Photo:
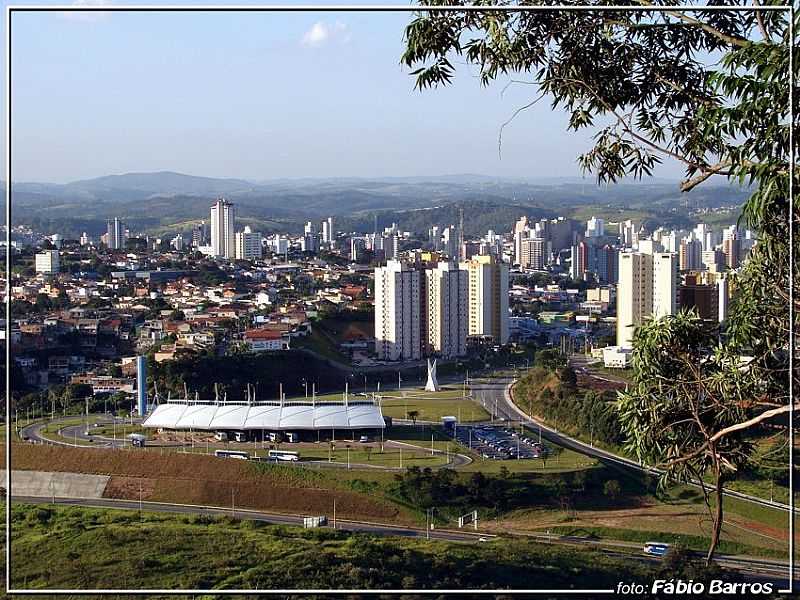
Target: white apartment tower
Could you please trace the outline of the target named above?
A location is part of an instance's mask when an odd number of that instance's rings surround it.
[[[114,218],[113,221],[108,221],[107,226],[107,247],[112,250],[116,250],[124,248],[125,244],[125,234],[124,223],[117,218]]]
[[[507,344],[509,335],[509,265],[493,255],[481,255],[461,264],[461,269],[467,270],[469,286],[468,308],[469,312],[468,327],[468,335],[473,336],[491,337],[495,344]]]
[[[58,250],[45,250],[35,255],[35,268],[36,272],[44,274],[57,274],[60,269],[59,253]]]
[[[235,254],[237,259],[242,260],[252,260],[262,257],[262,236],[260,232],[253,232],[249,226],[246,226],[242,232],[235,233]]]
[[[440,262],[437,267],[426,271],[427,321],[427,353],[438,355],[445,358],[457,357],[466,354],[466,342],[469,318],[468,311],[468,272],[459,268],[455,262]]]
[[[326,220],[322,221],[322,242],[326,244],[330,244],[334,241],[333,221],[333,217],[328,217]]]
[[[649,315],[652,309],[652,257],[643,253],[626,252],[620,253],[618,266],[619,278],[617,288],[617,346],[631,347],[634,329],[644,322],[645,317]]]
[[[235,208],[232,203],[223,198],[219,198],[211,208],[211,243],[213,255],[218,257],[235,258],[235,238],[234,234],[235,222]]]
[[[415,360],[422,357],[421,327],[422,313],[422,273],[397,260],[390,260],[385,267],[375,267],[375,347],[378,360]]]
[[[605,223],[603,219],[593,216],[587,222],[586,237],[601,237],[605,235],[604,228]]]
[[[679,281],[678,266],[678,256],[674,253],[654,253],[652,257],[653,264],[652,271],[653,275],[652,310],[652,317],[657,318],[677,314],[677,289]]]
[[[617,345],[631,347],[635,328],[643,324],[646,317],[659,318],[677,313],[678,260],[676,254],[660,252],[649,254],[638,252],[627,252],[619,254],[619,277],[617,289]]]

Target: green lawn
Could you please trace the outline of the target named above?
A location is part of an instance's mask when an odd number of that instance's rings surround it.
[[[594,587],[612,587],[620,580],[645,580],[654,576],[641,565],[607,557],[592,550],[543,545],[538,542],[516,539],[470,544],[352,534],[327,528],[306,530],[226,517],[160,514],[147,512],[19,505],[11,508],[15,534],[13,547],[13,586],[33,589],[62,588],[172,589],[185,588],[255,589],[342,588],[346,589],[539,588],[569,587],[588,582]]]
[[[293,338],[291,344],[292,348],[306,348],[315,352],[320,355],[333,361],[347,365],[350,361],[345,355],[341,353],[332,340],[323,332],[317,329],[313,329],[310,335]]]
[[[373,451],[368,452],[361,446],[357,444],[348,444],[352,447],[349,452],[349,459],[351,464],[357,464],[369,465],[407,468],[413,466],[417,466],[421,468],[443,466],[446,462],[446,457],[439,454],[432,455],[428,452],[409,449],[404,449],[385,447],[383,453],[378,446]],[[326,461],[330,459],[334,462],[348,463],[347,443],[337,442],[335,450],[331,452],[325,447],[300,450],[301,460],[319,460]]]
[[[410,412],[417,411],[417,420],[440,422],[443,416],[455,416],[461,422],[467,422],[484,421],[490,419],[489,413],[470,398],[463,396],[463,391],[459,389],[445,390],[438,392],[426,392],[422,390],[416,389],[387,392],[382,398],[382,409],[384,415],[399,419],[407,419]]]

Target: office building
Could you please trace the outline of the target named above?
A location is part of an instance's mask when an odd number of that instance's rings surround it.
[[[235,206],[224,198],[220,198],[212,205],[210,218],[211,226],[211,245],[213,255],[217,257],[231,258],[235,258]]]
[[[509,265],[493,255],[481,255],[461,264],[461,269],[466,270],[468,274],[468,309],[469,313],[468,324],[468,335],[491,338],[495,344],[507,344],[509,334]]]
[[[375,349],[378,359],[391,361],[420,359],[422,355],[421,322],[423,314],[422,297],[424,286],[422,273],[399,261],[390,260],[386,266],[375,268]]]

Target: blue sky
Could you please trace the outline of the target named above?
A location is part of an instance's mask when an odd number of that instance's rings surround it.
[[[452,86],[422,93],[415,91],[407,68],[400,65],[403,28],[413,16],[409,13],[139,13],[69,14],[52,12],[13,14],[13,180],[62,182],[114,173],[169,170],[207,176],[264,179],[293,177],[438,175],[458,173],[534,177],[579,176],[575,157],[590,146],[590,132],[566,133],[566,116],[551,111],[546,100],[517,117],[504,131],[502,159],[498,156],[497,139],[501,124],[532,98],[533,86],[497,84],[483,89],[467,65],[460,65],[460,75]],[[656,174],[676,178],[681,169],[670,164]]]

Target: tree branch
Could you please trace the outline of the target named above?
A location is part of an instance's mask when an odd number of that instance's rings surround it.
[[[724,33],[709,25],[684,13],[671,11],[664,11],[664,13],[681,20],[689,24],[699,28],[727,43],[734,46],[745,47],[750,43],[747,39],[739,37],[735,37]],[[636,0],[639,5],[653,7],[652,3],[646,0]]]
[[[768,31],[761,11],[755,11],[755,14],[758,26],[765,40],[769,42],[773,42],[772,37]],[[753,4],[756,6],[760,6],[762,4],[757,0],[753,0]]]
[[[719,431],[709,438],[709,441],[713,443],[721,438],[737,431],[743,430],[758,424],[772,417],[782,414],[788,413],[791,409],[800,410],[800,402],[793,405],[787,405],[766,411],[746,421],[730,426]]]

